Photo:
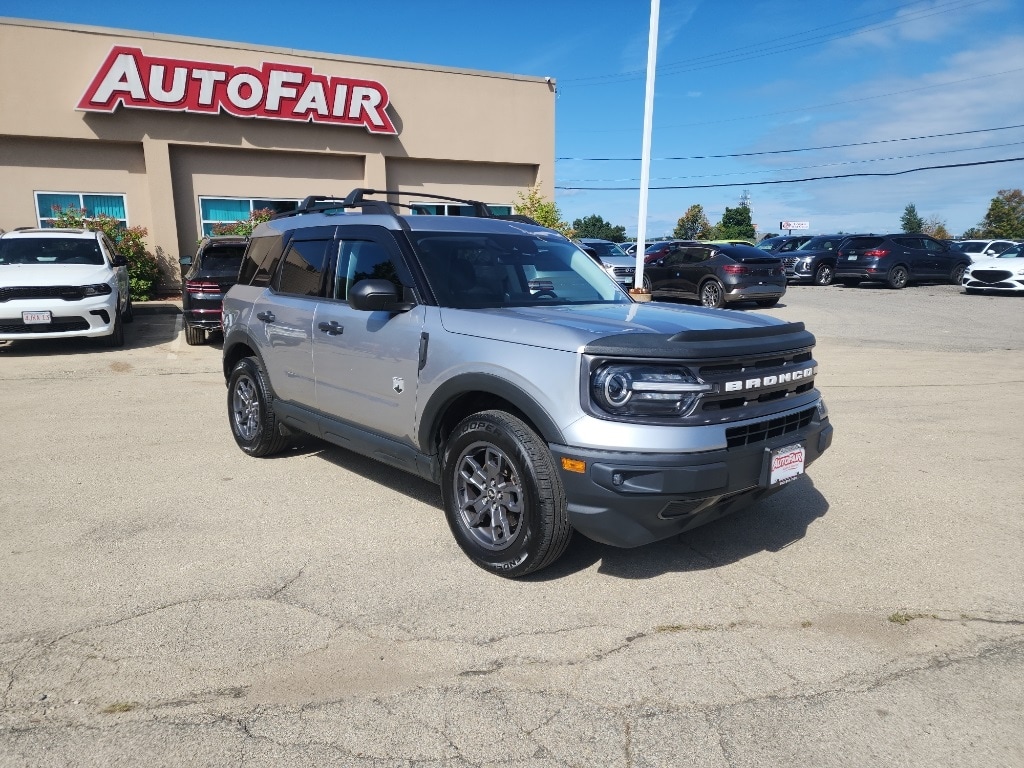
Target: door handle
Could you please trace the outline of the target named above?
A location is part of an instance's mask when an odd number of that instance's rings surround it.
[[[270,323],[276,320],[274,313],[270,311],[265,311],[257,313],[256,318],[264,322]]]
[[[329,322],[321,322],[317,325],[319,330],[330,335],[342,335],[344,328],[336,321]]]

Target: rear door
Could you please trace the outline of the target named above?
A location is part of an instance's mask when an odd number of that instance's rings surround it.
[[[922,237],[918,236],[904,236],[891,238],[899,249],[898,261],[904,262],[909,268],[911,279],[934,278],[938,276],[939,269],[937,255],[928,250]]]

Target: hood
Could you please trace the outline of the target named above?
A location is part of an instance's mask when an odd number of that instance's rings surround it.
[[[111,268],[106,265],[51,264],[8,264],[0,265],[0,287],[17,287],[83,285],[106,283],[110,282],[114,274]]]
[[[597,339],[626,334],[646,334],[669,335],[688,330],[740,329],[786,324],[782,321],[765,315],[745,314],[735,310],[722,310],[638,302],[629,304],[498,308],[492,309],[463,309],[441,308],[441,321],[446,330],[453,333],[570,352],[575,352]]]
[[[1016,271],[1018,269],[1024,269],[1024,257],[1014,257],[998,258],[994,257],[980,258],[973,261],[968,268],[969,270],[982,269],[990,269]]]

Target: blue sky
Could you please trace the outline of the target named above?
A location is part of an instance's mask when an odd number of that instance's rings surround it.
[[[903,207],[912,202],[923,217],[939,217],[954,235],[980,222],[997,190],[1024,187],[1024,161],[880,176],[775,184],[761,182],[862,173],[888,173],[927,166],[975,163],[1024,157],[1024,4],[1019,0],[854,0],[844,3],[812,3],[793,0],[661,0],[648,236],[668,235],[689,204],[700,203],[713,223],[747,191],[760,231],[776,231],[780,220],[809,221],[813,232],[898,230]],[[650,4],[647,0],[487,3],[452,0],[308,4],[109,1],[89,4],[64,0],[0,0],[0,15],[173,34],[358,56],[551,77],[558,82],[556,117],[556,201],[566,221],[595,213],[636,233]],[[695,189],[656,189],[662,187],[737,184]],[[743,154],[747,157],[671,159]]]

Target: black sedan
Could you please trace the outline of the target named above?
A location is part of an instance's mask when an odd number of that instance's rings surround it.
[[[732,302],[753,301],[762,307],[773,307],[786,291],[786,279],[781,259],[751,246],[714,244],[679,247],[662,257],[646,262],[644,269],[644,284],[651,292],[654,298],[678,298],[699,300],[703,306],[716,308]]]

